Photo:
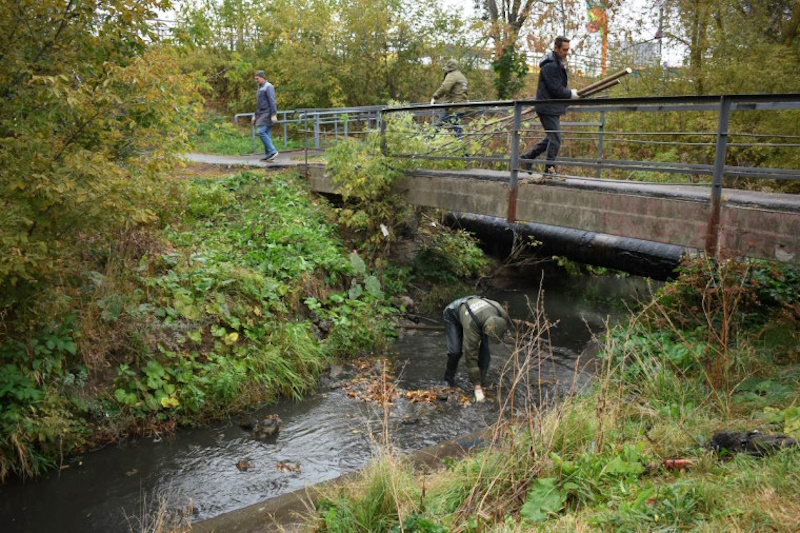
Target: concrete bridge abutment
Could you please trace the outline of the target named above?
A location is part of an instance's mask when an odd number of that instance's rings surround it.
[[[668,260],[672,262],[676,248],[688,253],[705,250],[709,228],[714,228],[710,187],[706,185],[676,185],[579,178],[543,179],[537,175],[520,179],[516,191],[510,186],[507,172],[480,170],[446,171],[416,170],[397,182],[396,189],[410,204],[439,208],[447,211],[492,217],[529,226],[537,239],[576,239],[574,231],[593,234],[595,242],[632,244],[633,240],[667,244]],[[716,234],[718,256],[757,258],[800,265],[800,196],[727,189],[723,192]],[[309,182],[315,191],[337,194],[323,166],[309,167]],[[567,228],[574,233],[551,231],[547,228]],[[608,256],[608,246],[603,246],[603,255]],[[580,244],[560,247],[567,250]],[[572,255],[587,255],[577,250]],[[509,211],[515,217],[508,220]],[[619,253],[626,253],[623,245]],[[537,226],[541,235],[535,235]]]

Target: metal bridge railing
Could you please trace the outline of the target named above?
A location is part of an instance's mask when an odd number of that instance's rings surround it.
[[[556,164],[563,174],[587,178],[607,178],[647,180],[662,183],[686,183],[710,186],[711,215],[706,246],[707,251],[716,250],[724,178],[769,179],[787,181],[800,179],[800,94],[775,94],[771,95],[727,95],[692,97],[616,98],[558,101],[569,107],[562,121],[562,144]],[[415,160],[417,167],[461,169],[482,168],[509,172],[509,219],[513,222],[520,175],[529,166],[538,170],[545,164],[544,155],[535,160],[522,159],[521,154],[544,136],[533,111],[535,99],[434,105],[417,105],[387,108],[382,113],[381,129],[383,153],[387,156]],[[778,160],[783,166],[770,166]]]
[[[561,123],[563,140],[557,164],[559,168],[568,168],[570,175],[588,177],[630,178],[633,172],[686,175],[696,182],[698,175],[792,180],[800,178],[800,94],[728,95],[696,97],[628,98],[573,100],[560,101],[569,107]],[[544,157],[531,161],[521,159],[520,154],[544,135],[532,110],[535,100],[472,102],[458,105],[421,105],[387,108],[382,113],[385,122],[390,122],[393,115],[404,114],[415,117],[409,128],[382,131],[395,142],[384,143],[386,155],[435,162],[461,161],[465,168],[490,168],[509,171],[511,181],[522,170],[521,163],[530,163],[537,169],[544,165]],[[695,125],[716,126],[715,130],[678,131],[669,129],[670,122],[662,118],[668,114],[680,115],[680,119],[671,123],[691,122]],[[403,136],[407,140],[419,134],[431,140],[421,151],[412,152],[404,151]],[[740,112],[759,112],[752,122],[740,120],[734,130],[730,118]],[[762,164],[777,154],[790,163],[790,167],[776,168]],[[457,115],[457,124],[443,120],[429,120],[432,112],[452,117]],[[782,118],[766,114],[791,113]],[[623,157],[637,154],[651,156],[632,158]],[[743,164],[727,164],[726,160],[739,161]],[[651,130],[640,130],[641,126],[651,126]],[[662,124],[665,129],[654,129]]]
[[[619,98],[562,101],[569,108],[562,120],[562,145],[556,165],[570,175],[582,177],[665,180],[664,175],[677,175],[676,180],[691,183],[703,182],[703,177],[757,178],[787,180],[800,179],[800,94],[728,95],[697,97]],[[380,131],[386,156],[414,159],[421,167],[484,168],[508,171],[512,185],[522,170],[522,163],[530,163],[537,171],[544,165],[543,157],[534,161],[521,160],[520,154],[544,135],[532,107],[536,100],[468,102],[455,107],[447,104],[389,107],[380,105],[344,108],[300,109],[278,111],[284,149],[288,146],[290,137],[303,140],[305,149],[319,151],[327,143]],[[749,130],[747,123],[731,127],[731,117],[742,112],[756,112],[759,124]],[[693,122],[684,130],[669,129],[669,120],[658,117],[680,115],[679,123]],[[777,155],[794,164],[781,168],[767,166]],[[400,113],[412,118],[401,126],[386,126]],[[409,152],[403,142],[422,137],[426,143],[405,143],[422,147]],[[251,129],[253,152],[257,152],[255,128]],[[252,118],[253,112],[234,115],[234,123],[241,117]],[[793,114],[776,121],[774,115],[788,112]],[[775,122],[770,131],[764,131],[764,123]]]
[[[282,139],[284,149],[288,146],[290,135],[290,129],[293,136],[304,139],[304,145],[307,150],[313,146],[314,151],[319,151],[322,147],[325,140],[338,141],[341,137],[346,139],[352,136],[362,136],[371,131],[376,131],[380,129],[381,112],[386,106],[369,106],[342,108],[301,109],[278,111],[278,123],[282,129]],[[238,124],[239,118],[244,117],[251,121],[254,113],[234,114],[234,123]],[[252,125],[251,134],[253,153],[257,152],[256,145],[256,128]]]

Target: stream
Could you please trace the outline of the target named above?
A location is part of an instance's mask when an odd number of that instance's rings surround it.
[[[462,436],[498,419],[497,402],[465,406],[469,386],[462,360],[457,377],[458,385],[465,389],[460,401],[455,396],[446,401],[413,402],[405,398],[406,391],[440,387],[446,356],[444,333],[430,320],[422,320],[419,327],[406,329],[387,354],[397,398],[386,411],[374,401],[362,401],[347,387],[365,373],[348,364],[336,365],[324,377],[318,392],[299,402],[283,401],[248,414],[252,420],[276,413],[282,421],[281,431],[274,437],[258,438],[234,421],[205,428],[181,429],[178,434],[123,443],[83,455],[80,462],[42,479],[24,482],[12,481],[0,486],[0,530],[6,533],[48,533],[54,531],[115,532],[141,531],[156,507],[180,510],[191,504],[192,522],[203,520],[361,469],[375,456],[388,432],[391,447],[404,454]],[[544,311],[553,326],[550,333],[553,358],[541,379],[569,386],[574,382],[578,359],[594,332],[602,331],[607,320],[615,321],[626,316],[625,304],[650,292],[645,279],[633,277],[569,277],[549,274],[544,283]],[[502,287],[485,291],[483,295],[508,304],[512,318],[529,318],[529,302],[537,301],[539,274],[522,280],[507,280]],[[514,345],[493,343],[489,381],[497,382]],[[584,368],[576,381],[583,384],[591,377]],[[376,362],[365,372],[381,371]],[[441,325],[441,315],[429,318]],[[490,387],[489,400],[497,396]]]

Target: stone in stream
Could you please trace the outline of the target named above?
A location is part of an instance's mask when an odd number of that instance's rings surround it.
[[[406,425],[410,425],[417,424],[420,422],[420,418],[415,414],[410,414],[412,415],[405,415],[401,420],[401,424]]]
[[[246,431],[252,431],[256,424],[254,420],[246,416],[240,416],[236,418],[236,424],[242,429]]]
[[[282,422],[278,415],[274,414],[266,417],[255,424],[252,433],[255,438],[266,438],[274,436],[279,432]]]

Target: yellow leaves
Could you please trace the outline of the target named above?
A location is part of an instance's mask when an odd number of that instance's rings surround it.
[[[118,14],[109,14],[102,26],[91,29],[82,26],[84,16],[93,16],[91,7],[76,7],[75,17],[63,18],[63,5],[46,0],[36,28],[20,28],[15,37],[15,46],[0,64],[0,78],[18,81],[9,97],[0,103],[6,129],[0,154],[3,170],[2,195],[11,224],[4,225],[0,253],[0,280],[43,279],[53,263],[51,250],[42,253],[38,249],[66,232],[74,235],[110,232],[125,226],[153,222],[164,199],[159,197],[160,183],[149,187],[144,178],[157,178],[171,163],[172,154],[182,151],[200,97],[195,77],[182,74],[178,55],[159,47],[136,48],[115,46],[129,36],[136,40],[143,12],[120,1]],[[75,46],[68,49],[63,42],[48,43],[57,37],[51,20],[66,23],[62,36]],[[19,223],[23,218],[36,219],[35,230],[29,233],[30,224]],[[42,2],[24,1],[25,9],[35,10]],[[129,20],[133,25],[120,24],[122,20]]]
[[[237,332],[232,332],[228,334],[226,334],[223,338],[223,343],[229,346],[236,344],[238,340],[239,336]]]
[[[180,403],[173,393],[172,395],[168,396],[163,396],[160,401],[161,406],[168,409],[178,407]]]
[[[433,390],[410,390],[406,392],[405,397],[413,403],[426,403],[433,404],[438,401],[438,392]]]
[[[796,406],[792,406],[782,410],[772,407],[765,407],[764,411],[783,423],[783,433],[795,439],[800,439],[800,407]]]

